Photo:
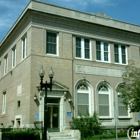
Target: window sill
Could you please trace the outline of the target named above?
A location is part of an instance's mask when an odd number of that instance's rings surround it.
[[[22,58],[22,61],[26,59],[27,55],[26,57]]]
[[[5,111],[4,113],[3,111],[1,114],[1,117],[5,117],[6,115]]]
[[[74,58],[80,60],[93,61],[90,59],[88,59],[76,57]]]
[[[124,120],[128,119],[132,119],[132,117],[128,116],[121,116],[123,117],[118,117],[119,120],[123,120],[126,119]]]
[[[53,57],[58,57],[60,55],[56,54],[48,54],[48,53],[45,55]]]
[[[110,61],[106,61],[96,60],[96,62],[107,63],[112,63]]]
[[[128,64],[126,63],[127,64],[119,63],[113,63],[117,65],[122,65],[126,66]]]
[[[113,118],[109,116],[107,117],[99,117],[100,120],[112,120]]]

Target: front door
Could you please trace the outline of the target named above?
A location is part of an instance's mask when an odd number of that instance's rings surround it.
[[[51,132],[55,132],[59,131],[59,105],[60,99],[58,98],[48,98],[47,100],[48,104],[48,108],[47,123],[48,131]]]

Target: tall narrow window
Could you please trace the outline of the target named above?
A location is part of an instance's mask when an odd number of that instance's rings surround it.
[[[5,75],[8,71],[8,56],[7,54],[4,58],[4,73]]]
[[[46,51],[47,54],[52,54],[57,55],[58,51],[57,53],[57,34],[56,33],[48,32],[47,33],[47,38]]]
[[[123,103],[122,104],[123,98],[121,98],[118,94],[118,116],[122,117],[125,116],[123,117],[128,116],[128,111]]]
[[[20,86],[17,86],[17,95],[21,95],[22,93],[22,85],[18,85]]]
[[[122,61],[123,64],[126,64],[126,51],[124,50],[126,50],[125,46],[121,46],[121,49]]]
[[[90,44],[89,39],[84,39],[85,43],[84,41],[85,54],[85,58],[88,59],[90,58]]]
[[[127,60],[126,53],[126,47],[124,46],[115,44],[114,47],[114,55],[115,63],[124,64],[126,64],[126,58]]]
[[[12,67],[13,69],[16,65],[16,48],[15,46],[12,50]]]
[[[5,114],[6,112],[6,91],[2,93],[4,94],[1,96],[3,96],[2,99],[2,114]]]
[[[119,61],[119,46],[115,44],[114,46],[114,50],[115,62],[118,63],[119,63],[120,59]]]
[[[21,105],[20,99],[18,102],[17,100],[17,107],[19,108]]]
[[[81,57],[81,38],[76,37],[76,57]]]
[[[90,59],[90,40],[89,39],[79,38],[81,37],[76,37],[76,57],[79,58],[86,59]]]
[[[22,59],[25,59],[27,54],[27,38],[25,36],[22,40]]]
[[[85,114],[89,113],[89,88],[86,86],[88,85],[86,85],[82,83],[83,84],[79,84],[77,88],[77,116],[82,115],[87,115]]]
[[[105,42],[96,41],[96,60],[104,62],[109,62],[110,60],[109,52],[110,52],[109,48],[109,44]]]
[[[129,117],[130,115],[128,107],[127,109],[126,107],[123,103],[123,98],[119,96],[122,94],[118,92],[117,91],[117,95],[118,99],[117,97],[118,111],[118,117],[125,118],[125,117]],[[118,88],[119,86],[119,88],[123,88],[123,84],[119,84]]]
[[[110,91],[107,85],[100,85],[98,89],[98,98],[99,112],[99,116],[102,117],[109,117],[110,115]]]
[[[97,60],[101,60],[101,44],[98,40],[96,43],[96,58]]]
[[[108,61],[109,59],[108,53],[109,53],[108,47],[108,43],[104,43],[104,61]]]
[[[2,75],[1,72],[1,60],[0,62],[0,79]]]

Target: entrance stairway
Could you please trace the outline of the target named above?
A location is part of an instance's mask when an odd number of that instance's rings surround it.
[[[80,135],[79,131],[75,130],[68,130],[70,131],[58,132],[52,132],[48,133],[48,140],[80,140]]]

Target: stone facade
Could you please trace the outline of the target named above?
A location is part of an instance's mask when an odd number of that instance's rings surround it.
[[[56,113],[53,112],[57,106],[58,116],[57,121],[59,130],[62,131],[69,128],[69,122],[72,118],[72,116],[77,116],[77,93],[78,85],[84,81],[89,90],[88,103],[89,112],[91,116],[94,111],[99,112],[99,107],[98,86],[106,79],[110,93],[109,98],[109,115],[104,117],[99,117],[103,125],[113,127],[115,124],[115,117],[117,117],[117,122],[118,126],[123,127],[127,126],[131,124],[136,124],[138,119],[137,114],[130,114],[126,117],[120,117],[117,115],[118,109],[114,109],[114,103],[117,105],[116,87],[123,81],[121,77],[128,60],[130,59],[134,60],[138,67],[140,67],[139,58],[140,34],[139,36],[140,27],[130,24],[122,22],[103,16],[84,13],[35,1],[31,1],[16,22],[2,41],[0,45],[0,70],[1,74],[0,81],[0,113],[0,122],[6,127],[12,126],[15,127],[33,127],[34,121],[43,121],[43,97],[37,89],[40,83],[39,72],[40,67],[43,66],[46,73],[44,80],[49,80],[47,73],[52,66],[55,73],[53,89],[52,93],[48,93],[48,98],[50,99],[49,106],[49,113],[50,127],[54,127],[51,121],[53,121]],[[76,37],[90,39],[90,59],[85,59],[76,57],[76,42],[75,44]],[[108,62],[102,61],[97,61],[96,41],[105,42],[109,43]],[[126,64],[116,64],[114,57],[114,44],[120,44],[126,47]],[[46,53],[47,35],[48,31],[57,35],[57,53],[54,55]],[[13,47],[16,47],[16,65],[12,68],[13,55],[12,51]],[[26,38],[26,55],[24,59],[22,58],[23,54],[23,39]],[[5,60],[5,56],[8,56],[8,70],[6,74],[4,74]],[[38,103],[34,101],[33,96],[34,98],[35,92],[38,98]],[[56,102],[51,102],[57,98]],[[3,97],[5,93],[7,97]],[[4,106],[4,112],[2,109]]]

